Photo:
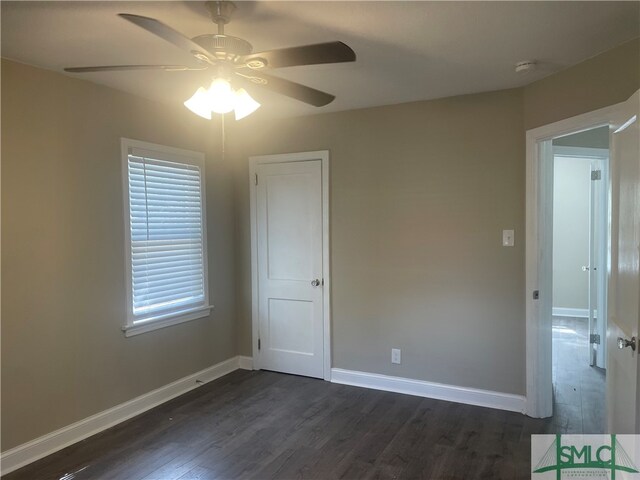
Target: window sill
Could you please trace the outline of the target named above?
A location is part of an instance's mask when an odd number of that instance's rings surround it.
[[[122,327],[125,337],[129,337],[171,326],[208,316],[210,312],[214,307],[211,304],[210,306],[198,307],[193,309],[177,312],[165,318],[147,320],[136,325],[129,325]]]

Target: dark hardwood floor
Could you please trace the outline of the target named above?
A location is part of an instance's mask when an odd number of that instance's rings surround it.
[[[405,395],[334,384],[318,380],[270,372],[238,370],[132,419],[5,476],[5,480],[65,479],[151,480],[222,479],[374,478],[405,479],[530,479],[530,435],[536,433],[564,433],[574,428],[563,419],[533,419],[520,414]]]
[[[605,396],[606,389],[605,370],[589,366],[588,333],[588,320],[584,318],[562,317],[553,317],[553,372],[554,394],[554,415],[558,417],[558,421],[563,421],[568,429],[567,433],[582,433],[589,434],[604,433],[606,425]]]

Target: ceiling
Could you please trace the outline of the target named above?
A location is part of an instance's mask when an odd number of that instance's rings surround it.
[[[256,51],[337,40],[347,43],[358,54],[356,63],[297,67],[275,70],[274,74],[336,95],[337,99],[326,107],[317,108],[271,93],[251,92],[264,106],[260,111],[262,115],[293,116],[385,105],[522,86],[640,36],[640,2],[579,1],[521,2],[450,1],[432,2],[289,2],[262,1],[258,2],[237,2],[238,8],[225,33],[249,39]],[[216,31],[202,2],[79,2],[19,2],[1,1],[2,57],[61,72],[64,67],[118,64],[194,64],[191,55],[116,16],[121,11],[155,18],[191,37]],[[189,97],[198,86],[207,82],[199,72],[160,72],[66,74],[138,95],[178,105]],[[515,62],[536,59],[540,68],[525,75],[514,73]]]

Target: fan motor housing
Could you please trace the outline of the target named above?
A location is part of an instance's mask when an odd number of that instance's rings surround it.
[[[250,54],[252,51],[252,45],[244,39],[237,37],[221,34],[205,34],[193,38],[192,40],[203,47],[206,51],[213,53],[220,60],[234,61],[241,56]]]

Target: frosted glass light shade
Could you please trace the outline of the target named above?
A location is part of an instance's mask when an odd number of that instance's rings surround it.
[[[239,120],[249,115],[258,109],[261,105],[248,94],[245,89],[240,88],[235,93],[235,119]]]
[[[227,80],[223,79],[214,79],[208,90],[200,86],[191,98],[184,102],[185,106],[194,113],[206,119],[212,119],[212,113],[225,114],[235,109],[235,119],[239,120],[249,115],[259,108],[261,105],[249,95],[247,91],[241,88],[235,91]]]
[[[212,82],[208,92],[210,109],[214,112],[221,114],[228,113],[234,109],[235,100],[235,96],[230,84],[227,80],[221,79],[216,79]]]
[[[185,106],[194,113],[206,119],[211,119],[211,112],[209,96],[207,91],[201,86],[194,94],[191,98],[184,102]]]

